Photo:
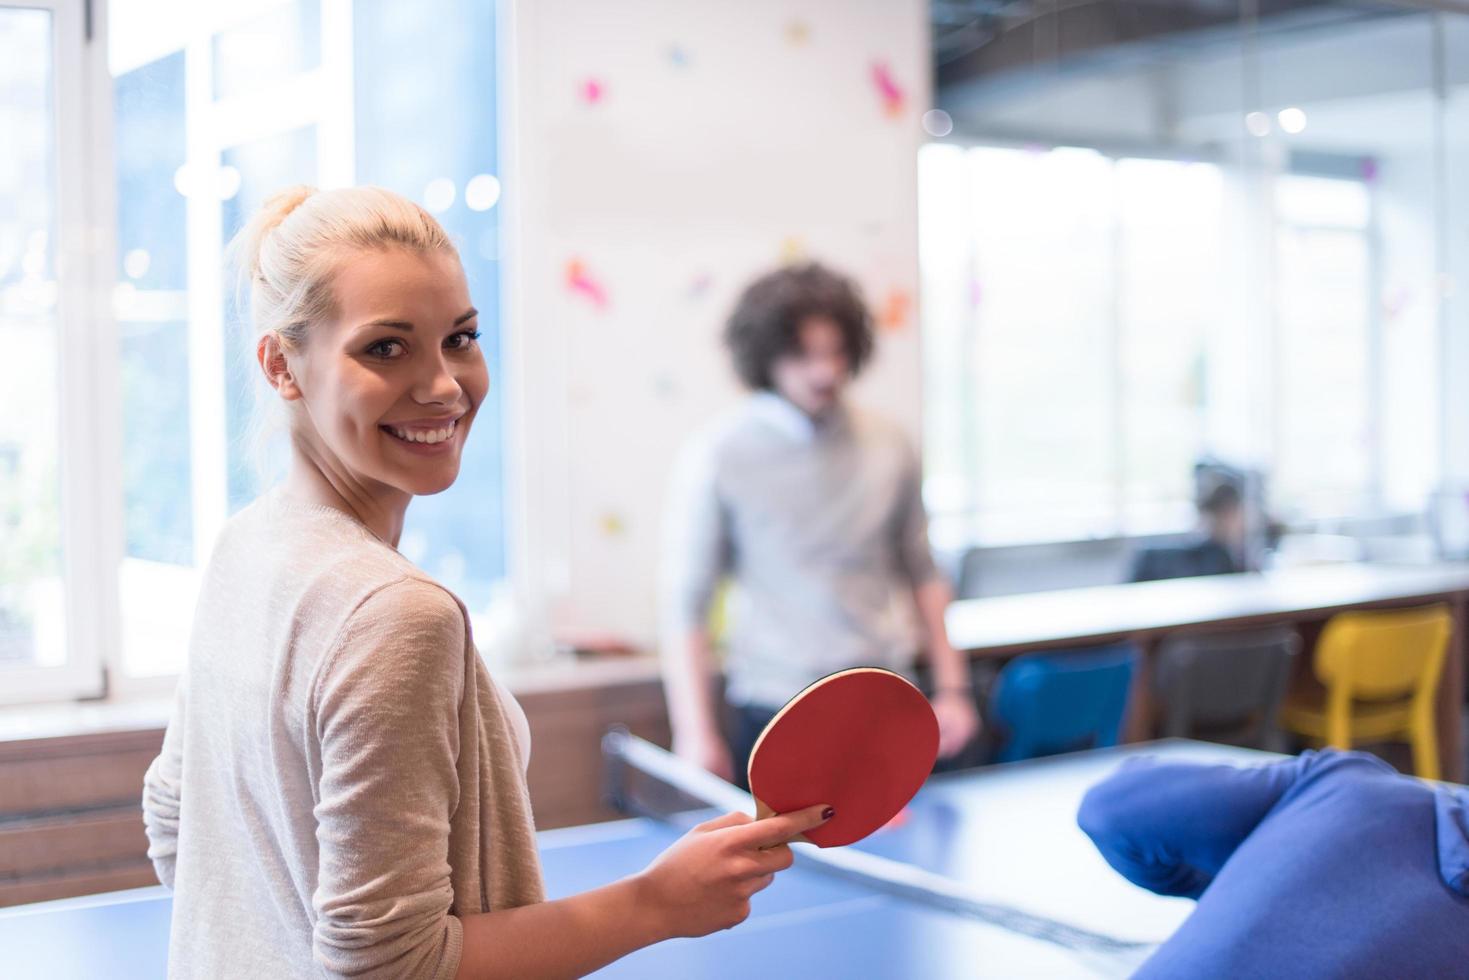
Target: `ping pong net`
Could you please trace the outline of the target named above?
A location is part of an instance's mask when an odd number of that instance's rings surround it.
[[[1095,959],[1102,959],[1129,973],[1155,948],[1155,944],[1124,940],[1057,921],[987,899],[960,882],[915,866],[850,847],[820,849],[810,846],[794,846],[795,864],[828,876],[848,881],[898,898],[973,919]],[[605,797],[611,805],[625,814],[652,818],[685,830],[710,816],[711,810],[754,813],[754,798],[736,787],[621,728],[613,728],[603,739]]]

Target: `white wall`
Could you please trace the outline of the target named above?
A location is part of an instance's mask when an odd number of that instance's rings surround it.
[[[775,265],[794,247],[855,275],[875,309],[917,293],[916,153],[929,94],[926,0],[620,0],[519,0],[510,6],[507,88],[508,288],[508,370],[520,464],[514,564],[522,599],[561,628],[614,632],[646,644],[656,635],[655,583],[667,471],[684,438],[740,397],[717,338],[724,318],[744,282]],[[900,420],[917,438],[921,408],[915,310],[904,325],[882,335],[876,364],[859,385],[857,399]],[[604,310],[567,287],[568,265],[577,260],[607,293]],[[881,61],[906,93],[904,110],[890,117],[871,73]],[[582,92],[588,79],[603,85],[602,99],[589,103]]]

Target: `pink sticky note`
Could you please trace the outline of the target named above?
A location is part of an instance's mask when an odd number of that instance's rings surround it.
[[[604,310],[608,304],[608,293],[601,283],[594,279],[580,260],[574,259],[566,264],[566,286],[574,295],[578,295],[588,300],[599,310]]]
[[[879,61],[872,63],[871,78],[883,103],[885,113],[890,117],[897,117],[902,113],[906,97],[903,89],[897,82],[886,62]]]

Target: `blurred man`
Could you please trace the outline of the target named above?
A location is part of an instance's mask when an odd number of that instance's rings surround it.
[[[941,727],[940,755],[955,755],[977,733],[979,725],[967,663],[948,643],[943,616],[952,594],[930,559],[918,458],[895,426],[846,404],[845,388],[873,353],[872,319],[849,281],[814,263],[773,272],[748,287],[726,325],[725,338],[736,372],[752,394],[737,410],[697,438],[685,451],[675,475],[663,573],[664,667],[676,752],[717,774],[744,783],[748,756],[759,733],[785,701],[825,674],[853,666],[882,666],[911,674],[920,649],[928,653],[934,682],[932,700]],[[729,743],[722,733],[713,682],[717,672],[708,623],[716,592],[725,577],[731,578],[726,695],[736,724]]]

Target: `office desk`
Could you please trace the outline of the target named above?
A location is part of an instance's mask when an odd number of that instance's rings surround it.
[[[1286,624],[1298,628],[1308,642],[1302,658],[1309,663],[1314,635],[1325,620],[1341,610],[1399,607],[1444,602],[1453,609],[1454,631],[1440,686],[1438,709],[1440,751],[1446,780],[1464,782],[1465,760],[1459,718],[1465,699],[1465,664],[1468,648],[1469,562],[1422,566],[1355,564],[1311,567],[1267,572],[1116,585],[957,601],[949,608],[946,619],[951,644],[974,657],[1007,657],[1030,651],[1127,640],[1142,652],[1125,730],[1130,741],[1147,739],[1152,733],[1156,713],[1151,690],[1151,661],[1161,639],[1177,633]]]

